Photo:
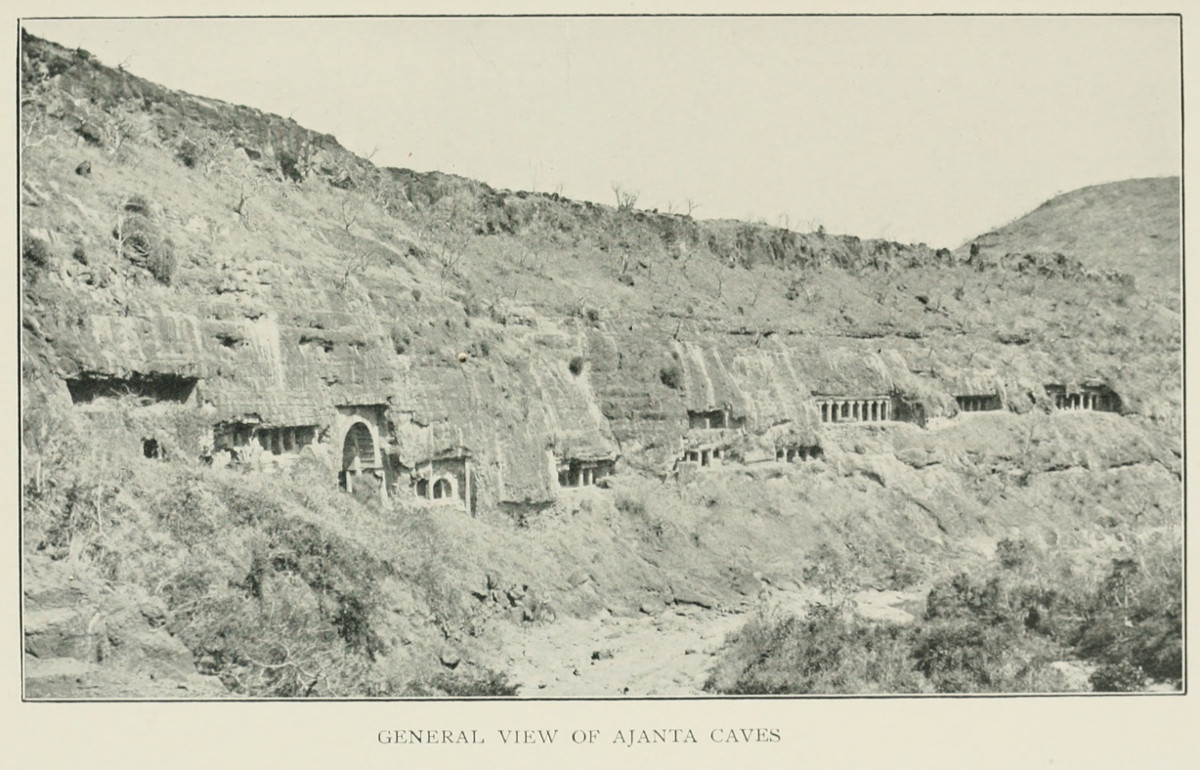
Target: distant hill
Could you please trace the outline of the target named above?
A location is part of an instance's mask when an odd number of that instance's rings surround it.
[[[957,251],[967,254],[972,243],[977,243],[983,256],[1001,256],[1005,253],[1046,251],[1061,252],[1095,269],[1121,271],[1135,276],[1140,286],[1178,293],[1180,289],[1181,244],[1180,233],[1180,180],[1177,176],[1127,180],[1082,188],[1053,198],[1029,213],[1004,226],[967,242]]]

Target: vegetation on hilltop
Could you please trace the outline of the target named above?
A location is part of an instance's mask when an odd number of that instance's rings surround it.
[[[981,235],[960,247],[956,252],[969,255],[973,247],[981,258],[995,257],[1014,252],[1060,253],[1096,270],[1114,270],[1130,274],[1149,291],[1162,293],[1164,301],[1177,308],[1181,285],[1180,220],[1180,180],[1177,176],[1119,181],[1087,187],[1056,196],[1033,211],[1000,228]]]

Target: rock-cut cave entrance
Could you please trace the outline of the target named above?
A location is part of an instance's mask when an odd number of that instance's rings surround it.
[[[352,424],[346,433],[343,445],[343,456],[341,476],[341,484],[348,492],[353,492],[354,480],[365,470],[375,468],[375,452],[374,439],[370,430],[366,423],[359,421]]]

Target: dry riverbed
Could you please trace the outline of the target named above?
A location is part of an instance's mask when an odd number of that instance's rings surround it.
[[[502,646],[506,656],[498,662],[513,683],[520,683],[520,697],[702,696],[703,685],[727,636],[740,628],[757,612],[804,612],[820,596],[813,590],[778,591],[732,610],[708,609],[692,605],[674,605],[656,614],[630,618],[604,614],[588,619],[562,618],[551,624],[522,628],[511,626],[505,630]],[[899,605],[920,595],[895,591],[864,591],[854,596],[858,611],[866,617],[907,623],[913,617]]]

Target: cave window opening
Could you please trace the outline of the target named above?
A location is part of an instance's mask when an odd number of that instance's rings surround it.
[[[147,403],[164,402],[186,403],[191,399],[198,382],[198,378],[167,374],[136,374],[126,378],[112,377],[82,376],[65,380],[73,404],[88,404],[100,399],[116,399],[131,397]]]
[[[689,428],[694,429],[720,429],[728,427],[729,422],[726,410],[709,410],[707,411],[688,411],[689,424]]]

